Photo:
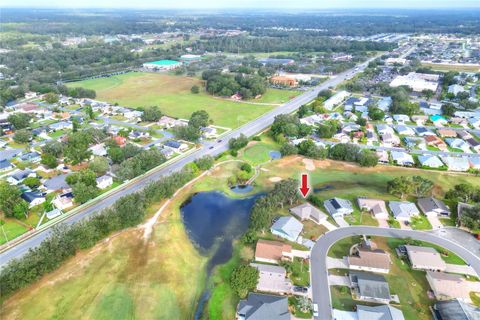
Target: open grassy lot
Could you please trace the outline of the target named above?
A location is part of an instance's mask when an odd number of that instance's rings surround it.
[[[464,65],[454,65],[446,64],[426,63],[422,63],[422,66],[432,68],[433,70],[442,71],[447,71],[468,72],[478,72],[480,71],[480,67],[478,66]]]
[[[206,93],[193,94],[189,91],[193,85],[203,86],[200,79],[154,73],[133,72],[112,77],[86,80],[67,84],[73,87],[78,86],[95,90],[97,94],[97,99],[134,108],[157,105],[167,115],[180,118],[189,118],[193,112],[202,109],[208,112],[216,125],[235,128],[258,117],[275,107],[271,105],[263,105],[245,102],[237,102],[210,96]],[[265,101],[273,104],[284,102],[287,96],[282,89],[266,93]]]
[[[4,224],[0,227],[0,245],[5,243],[9,240],[13,239],[28,231],[28,228],[17,221],[9,219],[6,219]]]
[[[266,93],[259,98],[260,99],[252,100],[256,103],[282,104],[292,99],[301,93],[300,91],[294,90],[269,89],[268,89]]]
[[[44,277],[36,284],[18,292],[3,304],[1,312],[1,319],[160,319],[181,319],[192,318],[196,302],[202,290],[205,279],[204,269],[206,258],[199,255],[191,244],[185,231],[179,213],[179,203],[172,203],[154,229],[150,241],[143,240],[143,229],[132,229],[118,233],[89,250],[79,253],[56,271]]]

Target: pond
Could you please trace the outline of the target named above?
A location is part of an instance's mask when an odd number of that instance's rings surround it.
[[[275,151],[273,150],[269,152],[269,154],[272,160],[273,158],[273,160],[280,159],[281,157],[281,153],[279,151]]]
[[[327,185],[319,187],[318,187],[313,190],[316,194],[318,192],[327,191],[335,188],[334,187],[333,185],[332,185]]]
[[[240,194],[244,194],[248,193],[252,191],[254,187],[251,185],[238,185],[231,187],[230,190],[235,193]]]
[[[241,199],[233,199],[220,192],[214,191],[210,192],[202,192],[194,195],[181,206],[181,213],[184,224],[190,239],[202,254],[207,254],[211,257],[207,266],[208,275],[215,266],[226,262],[231,258],[233,250],[232,244],[234,240],[242,235],[248,229],[250,211],[255,201],[261,194]],[[199,319],[203,311],[203,306],[208,300],[210,292],[207,290],[200,299],[195,315],[195,319]]]

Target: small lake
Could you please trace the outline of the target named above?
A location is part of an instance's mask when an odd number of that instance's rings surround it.
[[[233,241],[245,233],[248,227],[250,211],[255,201],[261,194],[241,199],[233,199],[221,192],[214,191],[210,192],[202,192],[194,195],[181,206],[181,213],[184,224],[190,239],[200,251],[203,254],[207,254],[211,256],[207,266],[208,275],[215,266],[226,262],[231,258],[233,249],[232,245]],[[195,315],[195,319],[199,319],[203,311],[204,304],[208,301],[209,295],[208,289],[200,299]]]
[[[273,151],[275,150],[271,151],[270,150],[269,154],[271,158],[272,159],[274,160],[282,158],[281,157],[281,153],[278,151]]]
[[[235,186],[230,188],[231,191],[238,194],[245,194],[251,192],[253,189],[254,188],[253,185],[237,185]]]

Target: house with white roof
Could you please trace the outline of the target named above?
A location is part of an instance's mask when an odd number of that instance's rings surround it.
[[[395,127],[395,129],[399,135],[413,136],[415,135],[415,131],[410,127],[403,125],[399,125]]]
[[[329,110],[333,110],[335,106],[336,106],[342,103],[346,98],[350,96],[350,93],[346,91],[339,91],[334,95],[324,102],[324,105],[325,109]]]
[[[378,133],[378,134],[382,135],[383,134],[389,133],[393,134],[394,132],[394,131],[392,127],[385,124],[378,124],[376,125],[376,129]]]
[[[436,156],[434,155],[421,155],[417,157],[422,167],[437,168],[444,166],[443,162]]]
[[[389,110],[390,106],[391,106],[393,101],[391,97],[383,97],[382,99],[378,101],[377,106],[380,109],[385,112]]]
[[[400,114],[395,114],[394,116],[393,114],[393,119],[399,124],[404,124],[406,122],[410,121],[410,117],[408,115]]]
[[[399,151],[391,151],[391,153],[392,161],[398,165],[405,166],[413,166],[415,163],[413,157],[409,154],[405,152]]]
[[[101,144],[97,144],[89,148],[89,149],[92,153],[93,156],[98,156],[103,157],[107,155],[107,151],[104,143],[99,143]]]
[[[480,129],[480,116],[476,116],[478,117],[474,117],[468,118],[468,120],[469,124],[476,129]]]
[[[286,239],[290,241],[295,242],[303,229],[303,224],[295,218],[291,217],[284,217],[279,218],[272,226],[270,230],[272,234],[273,234]]]
[[[453,85],[448,86],[448,93],[450,94],[454,94],[452,95],[457,96],[458,93],[464,92],[466,91],[463,86],[457,84],[453,84]]]
[[[470,166],[470,164],[468,158],[464,157],[457,157],[445,156],[440,158],[442,159],[442,160],[448,168],[448,170],[453,171],[459,171],[464,172],[469,170]]]
[[[358,201],[358,205],[360,209],[369,211],[370,212],[378,219],[388,219],[389,215],[385,203],[385,201],[377,199],[362,198],[358,198],[357,201]]]
[[[445,141],[451,148],[458,149],[462,150],[464,153],[472,153],[471,149],[470,151],[470,146],[468,143],[461,139],[457,138],[446,138]]]
[[[389,203],[389,207],[391,211],[395,218],[395,219],[403,221],[410,221],[411,217],[418,216],[420,213],[418,209],[414,203],[406,201],[390,201]]]
[[[351,202],[348,200],[337,198],[334,198],[324,201],[324,206],[327,211],[331,216],[335,218],[338,217],[342,217],[346,215],[350,214],[354,211]]]
[[[111,176],[107,175],[103,175],[103,176],[96,178],[96,184],[99,189],[105,189],[109,187],[113,184],[113,179]]]

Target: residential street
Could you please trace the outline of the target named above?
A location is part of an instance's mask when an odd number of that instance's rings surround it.
[[[327,254],[330,247],[336,242],[344,238],[359,235],[381,236],[388,237],[403,238],[410,237],[417,240],[426,241],[443,247],[455,253],[463,259],[474,269],[477,274],[480,274],[480,259],[478,255],[478,251],[472,251],[452,240],[448,237],[437,236],[435,232],[440,232],[440,230],[429,232],[409,230],[359,226],[355,227],[350,227],[340,228],[329,232],[319,238],[312,250],[311,257],[311,277],[312,295],[313,303],[318,305],[319,314],[315,319],[323,320],[332,319],[332,313],[331,298],[329,289],[329,280],[327,262]],[[463,236],[457,233],[457,238]]]

